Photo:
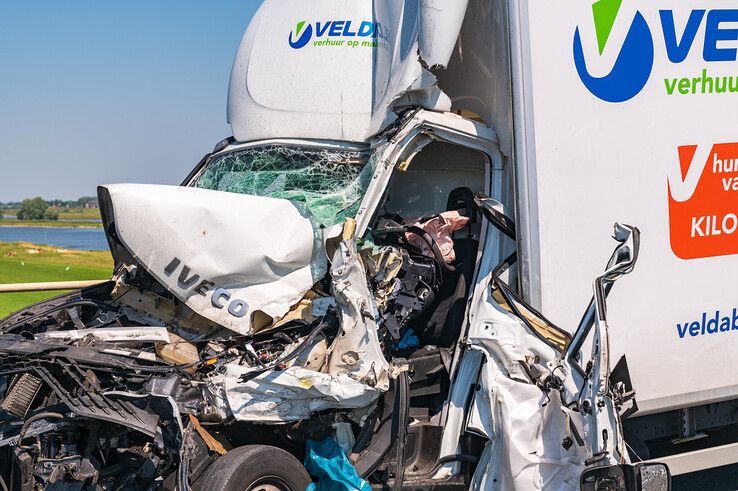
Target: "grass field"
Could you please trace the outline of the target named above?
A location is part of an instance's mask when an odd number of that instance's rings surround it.
[[[65,250],[49,246],[42,246],[26,243],[8,243],[0,242],[0,283],[24,283],[54,281],[66,281],[108,279],[111,275],[113,264],[109,251],[79,251]],[[0,319],[29,304],[63,293],[51,291],[52,292],[0,293]]]
[[[0,218],[0,226],[31,227],[61,227],[84,228],[98,228],[102,226],[101,222],[69,221],[32,220],[19,220],[15,218],[6,218]]]
[[[92,219],[100,219],[100,214],[99,209],[95,208],[71,208],[66,211],[60,211],[59,218],[72,220],[77,219],[87,220]]]

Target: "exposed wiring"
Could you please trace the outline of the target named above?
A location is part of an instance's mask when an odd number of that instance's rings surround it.
[[[20,446],[31,424],[38,420],[50,418],[55,419],[65,419],[66,416],[64,414],[56,412],[41,412],[30,417],[26,419],[21,428],[18,435],[17,445]]]
[[[254,370],[242,375],[241,374],[240,382],[247,382],[259,375],[268,371],[273,370],[283,364],[297,357],[309,347],[312,341],[324,330],[333,323],[324,319],[316,328],[314,328],[301,344],[287,355],[282,355],[269,365]]]

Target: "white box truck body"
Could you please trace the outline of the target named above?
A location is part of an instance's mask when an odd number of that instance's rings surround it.
[[[519,11],[528,28],[518,33],[529,49],[520,52],[524,67],[521,92],[526,119],[518,121],[526,127],[525,154],[516,162],[528,171],[529,240],[524,244],[531,264],[526,279],[528,298],[560,326],[576,325],[578,318],[569,306],[589,297],[587,286],[578,280],[599,271],[607,224],[617,219],[638,225],[643,235],[639,270],[612,302],[611,317],[619,328],[612,333],[613,356],[627,355],[631,375],[638,390],[639,415],[738,397],[738,373],[728,368],[737,360],[733,341],[738,332],[736,288],[731,271],[738,269],[738,186],[736,130],[733,123],[738,87],[736,51],[738,10],[725,10],[732,2],[713,2],[702,6],[686,1],[654,2],[597,2],[594,17],[592,1],[560,3],[530,1],[521,3]],[[612,8],[612,18],[603,11]]]
[[[716,440],[710,431],[736,423],[729,401],[738,398],[738,374],[732,368],[738,358],[734,340],[738,332],[737,289],[732,272],[738,268],[738,185],[738,139],[733,122],[738,91],[736,3],[728,1],[701,3],[685,1],[603,1],[550,2],[532,0],[509,3],[515,107],[515,151],[523,239],[519,243],[527,268],[521,282],[527,299],[561,327],[577,325],[579,315],[570,308],[589,296],[587,285],[581,281],[599,270],[601,252],[607,248],[603,234],[609,222],[620,220],[637,225],[643,234],[638,270],[621,285],[610,303],[612,362],[624,355],[637,393],[638,413],[624,424],[632,446],[648,454],[643,441],[669,440],[656,455],[677,454],[669,460],[673,472],[681,473],[738,461],[735,445]]]

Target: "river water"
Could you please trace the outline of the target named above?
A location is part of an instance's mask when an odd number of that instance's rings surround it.
[[[99,218],[58,218],[57,221],[60,222],[82,222],[97,223],[101,223],[102,220]],[[17,219],[17,215],[9,215],[5,214],[2,218],[7,219]]]
[[[28,242],[36,244],[44,244],[66,249],[83,250],[107,250],[108,246],[106,238],[102,228],[80,228],[58,227],[0,227],[0,242]]]

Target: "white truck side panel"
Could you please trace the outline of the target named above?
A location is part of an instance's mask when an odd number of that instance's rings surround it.
[[[738,167],[738,127],[734,121],[738,106],[738,12],[735,0],[690,1],[580,0],[565,2],[526,0],[511,9],[513,51],[520,50],[518,73],[523,77],[515,84],[517,157],[533,175],[527,180],[532,198],[523,234],[539,226],[526,252],[539,255],[540,271],[528,271],[529,296],[554,323],[573,331],[592,292],[591,280],[598,274],[611,247],[610,233],[615,220],[638,226],[642,232],[642,251],[635,273],[617,284],[610,297],[612,363],[625,353],[642,414],[738,396],[738,285],[735,278],[738,268]]]

